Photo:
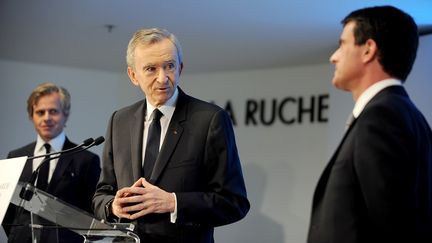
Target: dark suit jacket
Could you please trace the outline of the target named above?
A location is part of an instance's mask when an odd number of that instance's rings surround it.
[[[178,214],[176,224],[170,223],[169,214],[153,214],[140,218],[137,223],[139,236],[144,243],[163,242],[208,243],[213,242],[213,227],[228,224],[239,220],[245,216],[250,206],[246,196],[246,192],[232,126],[230,118],[224,110],[216,106],[188,96],[179,89],[178,101],[162,147],[151,177],[150,182],[166,191],[176,193]],[[143,100],[113,113],[108,126],[103,156],[103,166],[102,173],[93,202],[95,213],[99,218],[107,219],[106,205],[114,196],[117,190],[131,185],[141,177],[143,128],[147,102]]]
[[[60,157],[50,182],[46,191],[51,194],[64,201],[88,212],[92,214],[91,206],[91,202],[101,170],[99,157],[95,154],[88,151],[83,151],[75,154],[65,155]],[[20,243],[31,242],[31,235],[29,226],[30,222],[30,216],[27,211],[17,214],[18,211],[15,205],[10,204],[3,224],[8,237],[9,242]],[[36,141],[19,149],[12,151],[8,154],[8,158],[27,156],[33,156],[34,149],[36,145]],[[75,233],[65,230],[60,232],[61,242],[83,242],[83,238]],[[29,182],[32,172],[32,161],[27,160],[19,181]],[[46,242],[56,242],[53,234],[45,232],[43,236]],[[66,138],[63,148],[63,150],[77,146]],[[15,227],[8,227],[9,223],[15,225]]]
[[[391,86],[381,91],[367,104],[362,112],[346,133],[341,143],[323,173],[316,188],[313,200],[311,223],[308,239],[308,243],[407,242],[413,243],[420,242],[432,242],[431,232],[432,228],[432,137],[431,130],[427,122],[411,101],[402,86]]]

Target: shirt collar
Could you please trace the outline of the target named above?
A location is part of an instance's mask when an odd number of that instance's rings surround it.
[[[374,84],[367,88],[360,96],[355,104],[354,108],[352,112],[353,116],[356,118],[360,115],[364,108],[371,99],[378,93],[385,88],[390,87],[388,86],[402,85],[402,81],[395,79],[385,79]]]
[[[66,137],[64,131],[62,131],[58,136],[54,138],[47,142],[51,145],[51,152],[57,152],[62,150]],[[35,146],[36,151],[40,151],[45,152],[45,149],[43,145],[46,143],[40,136],[39,133],[37,137],[36,148]]]
[[[174,112],[175,108],[178,98],[178,88],[176,88],[173,95],[172,96],[167,102],[158,108],[162,113],[164,117],[171,118]],[[147,106],[146,121],[148,121],[151,115],[156,108],[157,107],[155,107],[146,100]]]

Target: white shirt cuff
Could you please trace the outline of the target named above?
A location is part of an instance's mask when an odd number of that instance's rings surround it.
[[[175,207],[174,212],[170,213],[170,221],[171,223],[175,223],[177,218],[177,202],[176,195],[175,193],[171,193],[174,195],[175,203]]]

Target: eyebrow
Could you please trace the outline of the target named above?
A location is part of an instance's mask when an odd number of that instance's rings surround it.
[[[173,59],[169,59],[171,60],[164,61],[162,62],[163,64],[170,63],[176,63],[177,65],[177,61]],[[151,66],[155,66],[158,64],[152,63],[148,63],[143,66],[144,68],[147,67]]]
[[[177,63],[177,61],[173,59],[169,59],[171,60],[164,61],[164,63]]]
[[[38,109],[34,109],[35,113],[37,111],[45,111],[58,110],[62,110],[58,108],[40,108]]]

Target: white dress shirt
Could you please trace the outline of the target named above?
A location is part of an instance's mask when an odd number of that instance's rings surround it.
[[[359,114],[360,115],[364,108],[373,97],[382,90],[390,86],[394,86],[397,85],[401,86],[402,82],[396,79],[387,79],[378,82],[372,85],[363,92],[360,96],[355,104],[354,108],[352,112],[354,118],[358,118]]]
[[[62,131],[58,136],[47,142],[51,145],[50,153],[53,152],[57,152],[62,150],[65,140],[66,139],[64,131]],[[34,156],[37,156],[46,154],[46,151],[44,145],[46,142],[38,135],[37,137],[36,144],[34,152]],[[49,172],[48,177],[48,183],[49,183],[51,179],[55,169],[58,162],[58,158],[50,160]],[[34,172],[39,165],[40,165],[44,158],[43,156],[42,158],[38,158],[33,160],[32,169]]]
[[[161,148],[170,122],[174,112],[177,101],[178,95],[178,90],[176,89],[172,97],[163,105],[161,107],[157,108],[163,114],[161,118],[160,117],[161,130],[161,134],[159,148]],[[150,116],[154,113],[153,112],[156,108],[151,104],[147,101],[146,100],[147,106],[147,110],[145,115],[144,128],[142,154],[142,161],[144,161],[146,147],[147,143],[148,131],[152,120]]]

